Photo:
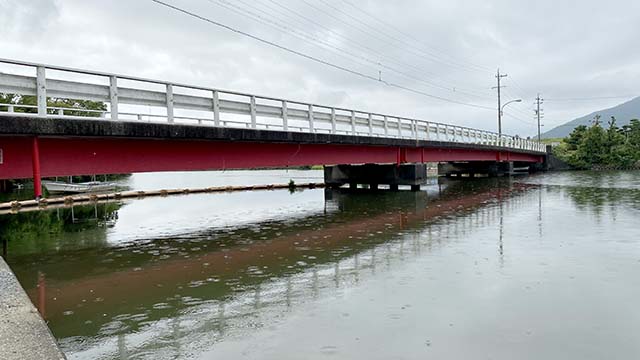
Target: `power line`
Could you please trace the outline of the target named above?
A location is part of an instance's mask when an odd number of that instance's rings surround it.
[[[518,121],[531,127],[535,127],[536,125],[535,123],[528,121],[524,120],[521,118],[509,113],[505,113],[504,115],[512,118]]]
[[[208,0],[209,2],[220,6],[242,16],[248,15],[251,19],[271,27],[290,34],[302,40],[310,43],[317,42],[321,44],[325,48],[335,53],[340,56],[359,63],[360,65],[367,66],[367,65],[357,60],[347,58],[341,54],[345,54],[353,58],[358,58],[378,66],[378,63],[354,53],[340,49],[327,42],[317,38],[294,30],[286,26],[265,18],[255,13],[242,8],[225,0]],[[242,0],[235,0],[242,3]]]
[[[332,13],[306,0],[301,0],[303,3],[319,12],[324,14],[338,21],[341,25],[345,25],[360,32],[366,36],[391,46],[429,61],[438,61],[446,65],[451,65],[436,58],[432,55],[421,50],[410,44],[400,41],[401,45],[397,45],[398,39],[380,31],[376,28],[349,14],[321,0],[324,4],[340,13],[344,14],[358,23],[363,24],[366,28],[359,27],[351,21],[345,21]],[[380,33],[392,39],[392,41],[382,38],[374,33]],[[407,45],[401,46],[404,43]]]
[[[330,62],[304,53],[256,36],[246,32],[205,17],[194,13],[190,11],[159,0],[149,0],[158,4],[173,10],[219,27],[250,38],[262,43],[269,45],[290,53],[307,59],[366,79],[375,81],[384,84],[388,86],[406,90],[412,92],[443,101],[471,107],[493,110],[493,108],[481,105],[463,102],[431,94],[425,92],[400,85],[384,81],[380,81],[380,79],[364,73],[339,65]]]
[[[343,1],[356,10],[361,12],[373,19],[393,30],[400,34],[405,36],[417,43],[423,46],[427,47],[431,49],[431,51],[438,52],[442,55],[448,57],[453,60],[455,60],[455,58],[433,47],[426,44],[422,41],[418,39],[414,36],[403,31],[397,27],[390,23],[383,20],[355,5],[351,1],[343,0]],[[487,67],[475,64],[464,59],[460,59],[464,62],[478,68],[482,71],[491,71],[491,69]]]
[[[573,98],[547,98],[546,101],[586,101],[590,100],[611,99],[630,98],[634,98],[638,96],[639,95],[625,95],[623,96],[611,96],[595,97]]]
[[[510,83],[516,94],[517,95],[523,99],[523,100],[528,98],[530,97],[526,96],[527,91],[524,90],[519,84],[514,77],[510,78]]]
[[[451,66],[455,65],[462,69],[470,70],[475,71],[479,70],[476,68],[472,68],[468,66],[459,64],[452,62],[448,64],[445,59],[444,61],[437,56],[428,52],[424,51],[424,50],[385,32],[384,32],[373,26],[350,14],[328,2],[325,0],[315,0],[324,4],[328,7],[334,10],[363,25],[371,31],[374,31],[394,41],[398,42],[416,50],[444,64]],[[305,0],[302,1],[307,4],[309,3]]]
[[[378,51],[366,45],[357,42],[347,37],[296,11],[273,0],[266,0],[274,5],[304,20],[305,21],[296,20],[303,25],[307,25],[304,21],[312,24],[326,31],[334,36],[352,44],[357,47],[364,50],[364,52],[368,52],[377,57],[383,59],[387,59],[389,62],[397,64],[404,67],[410,68],[422,74],[428,74],[435,79],[440,78],[444,80],[451,81],[440,75],[432,73],[426,72],[422,69],[387,55],[383,52]],[[450,85],[440,81],[434,80],[430,80],[429,83],[433,85],[439,83],[438,87],[446,88],[447,90],[478,98],[491,99],[485,94],[480,94],[475,90],[464,87]],[[261,2],[261,5],[279,14],[283,14],[283,12],[268,5]],[[264,10],[263,13],[268,14]]]
[[[389,66],[380,62],[350,51],[339,48],[328,42],[317,37],[282,24],[265,17],[225,0],[215,0],[216,4],[241,15],[248,14],[248,16],[257,21],[285,32],[305,41],[312,43],[320,43],[322,46],[339,55],[346,54],[353,58],[357,58],[369,63],[380,67],[405,77],[406,78],[426,84],[429,86],[453,92],[457,92],[464,95],[488,99],[488,98],[472,94],[469,94],[463,91],[456,91],[455,87],[451,88],[446,86],[443,86]],[[273,15],[261,9],[255,7],[241,0],[235,0],[267,16]],[[214,0],[208,0],[209,2],[214,3]],[[379,74],[379,80],[381,80],[381,74]]]

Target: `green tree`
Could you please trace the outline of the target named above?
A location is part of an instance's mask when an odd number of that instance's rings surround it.
[[[565,140],[565,142],[567,145],[567,150],[571,151],[575,151],[582,140],[584,136],[588,129],[586,125],[580,125],[575,128]]]
[[[575,153],[575,157],[574,161],[577,166],[583,168],[589,168],[595,165],[604,164],[608,152],[606,136],[606,131],[597,123],[596,123],[586,131],[581,141],[578,145]]]
[[[591,127],[581,126],[577,127],[555,150],[556,155],[573,166],[578,168],[589,169],[596,165],[601,165],[617,167],[629,167],[640,162],[640,121],[636,119],[631,120],[630,124],[619,128],[616,124],[615,116],[611,118],[605,130],[600,124],[600,117],[596,116]]]
[[[100,117],[102,113],[108,109],[104,102],[63,98],[55,98],[47,97],[47,106],[50,107],[47,111],[48,114],[57,114],[61,108],[64,115],[73,116],[96,117]],[[6,104],[17,105],[12,110],[17,113],[37,113],[37,99],[35,96],[6,93],[0,93],[0,110],[4,112],[8,111],[8,106],[2,106],[1,104]],[[52,107],[60,109],[51,109]]]
[[[623,126],[622,132],[626,140],[627,145],[632,153],[633,153],[635,158],[640,159],[640,120],[636,119],[632,119],[628,125]]]

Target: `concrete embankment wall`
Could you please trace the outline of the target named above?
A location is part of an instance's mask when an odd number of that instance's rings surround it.
[[[65,359],[64,355],[59,348],[55,339],[44,321],[30,300],[13,273],[2,257],[0,257],[0,359],[5,360],[20,360],[27,359],[34,360]]]

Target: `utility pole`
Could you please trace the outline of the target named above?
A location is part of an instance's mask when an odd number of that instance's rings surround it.
[[[500,72],[499,68],[498,68],[496,76],[495,76],[497,80],[497,86],[492,88],[493,89],[497,89],[498,113],[498,133],[500,137],[502,133],[502,125],[501,127],[502,119],[501,96],[501,88],[505,87],[506,86],[501,86],[501,78],[509,76],[506,74],[500,74]]]
[[[538,142],[542,141],[541,140],[541,125],[540,121],[543,116],[542,117],[541,111],[544,110],[540,108],[541,104],[543,103],[543,99],[541,98],[539,92],[535,100],[536,109],[534,110],[537,120],[538,138]]]

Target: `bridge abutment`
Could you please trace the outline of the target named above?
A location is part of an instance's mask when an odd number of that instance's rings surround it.
[[[426,164],[365,164],[363,165],[339,165],[325,166],[324,171],[324,180],[327,186],[332,187],[339,187],[345,184],[349,184],[349,189],[356,189],[358,184],[368,185],[371,190],[376,190],[381,185],[389,185],[391,190],[398,190],[398,185],[410,185],[412,191],[418,191],[421,184],[425,182],[427,178],[427,169]]]

